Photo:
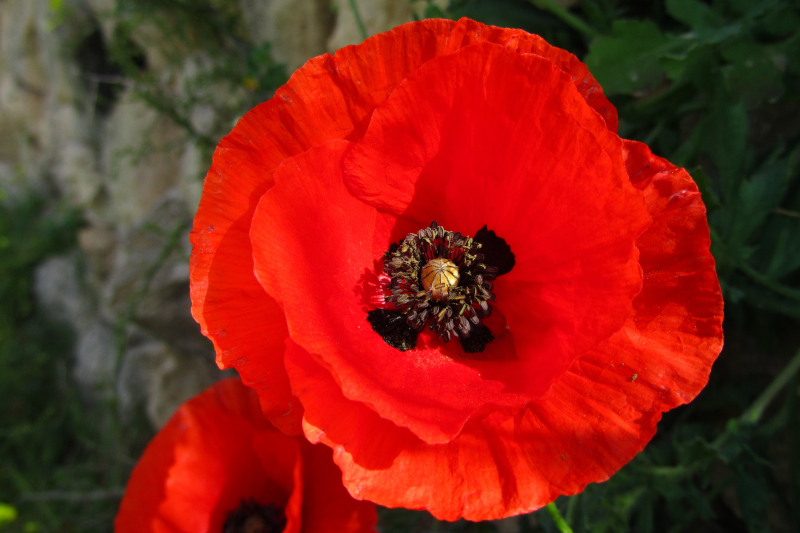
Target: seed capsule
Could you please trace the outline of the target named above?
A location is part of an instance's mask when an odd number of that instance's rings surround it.
[[[432,299],[436,301],[444,301],[448,299],[449,289],[458,285],[459,279],[459,271],[457,266],[452,262],[443,258],[435,258],[427,262],[422,268],[420,279],[424,289],[429,292]]]

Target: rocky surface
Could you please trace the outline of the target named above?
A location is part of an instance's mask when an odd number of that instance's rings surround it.
[[[207,79],[221,63],[198,42],[179,40],[180,32],[167,31],[171,14],[158,12],[158,18],[142,21],[119,9],[118,0],[0,0],[0,188],[12,197],[31,189],[77,206],[87,222],[78,235],[79,249],[41,264],[35,276],[37,298],[54,319],[69,325],[77,337],[71,357],[73,373],[88,401],[114,394],[124,413],[142,404],[154,426],[161,426],[180,403],[223,375],[215,367],[213,349],[191,317],[188,285],[189,227],[202,190],[202,181],[213,145],[231,128],[234,118],[259,101],[249,89]],[[291,72],[312,56],[363,40],[348,0],[206,0],[217,11],[241,20],[236,39],[255,45],[269,41],[273,58]],[[135,24],[131,45],[141,50],[141,64],[151,82],[180,105],[175,114],[143,98],[130,81],[114,68],[109,46],[122,24]],[[355,0],[368,34],[372,34],[413,19],[408,0]]]

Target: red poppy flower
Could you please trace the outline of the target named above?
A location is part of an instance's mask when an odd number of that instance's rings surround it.
[[[147,533],[291,533],[364,533],[374,531],[377,519],[374,505],[352,499],[341,484],[341,473],[331,460],[329,448],[285,435],[267,423],[261,412],[256,394],[237,379],[229,379],[219,382],[181,406],[148,446],[132,474],[115,523],[115,532]]]
[[[692,399],[702,388],[722,344],[722,304],[700,192],[686,172],[651,154],[646,145],[618,138],[616,112],[584,65],[572,55],[522,31],[489,27],[465,19],[416,22],[306,63],[271,100],[247,114],[217,148],[193,230],[192,282],[193,314],[216,346],[219,366],[234,366],[259,393],[265,414],[281,429],[331,446],[350,494],[385,505],[427,509],[441,519],[492,519],[529,511],[609,477],[645,446],[663,412]],[[286,342],[284,358],[273,355]]]

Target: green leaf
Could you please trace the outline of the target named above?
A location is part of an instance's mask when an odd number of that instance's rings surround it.
[[[759,28],[770,35],[778,37],[787,37],[796,31],[800,26],[800,15],[796,7],[783,3],[765,15],[763,19],[760,23]]]
[[[700,437],[697,437],[688,443],[676,445],[680,463],[688,467],[694,467],[708,463],[718,458],[718,452],[705,440]]]
[[[446,13],[438,6],[434,4],[430,3],[425,7],[424,14],[424,18],[448,18]]]
[[[738,15],[742,15],[745,19],[757,17],[771,8],[782,0],[726,0],[725,3],[729,9]]]
[[[714,68],[718,61],[716,53],[712,46],[701,44],[695,44],[682,53],[664,55],[659,60],[666,73],[668,78],[676,82],[683,82],[690,83],[700,90],[712,90],[714,82]]]
[[[793,75],[800,76],[800,32],[797,32],[791,39],[787,41],[784,48],[787,61],[786,70]]]
[[[768,264],[766,271],[766,275],[775,279],[780,279],[785,276],[800,268],[800,219],[788,220],[785,226],[779,230],[774,248],[774,252]]]
[[[779,206],[785,194],[788,181],[788,163],[787,159],[781,159],[765,166],[749,180],[743,181],[740,187],[735,216],[730,222],[730,229],[728,235],[728,241],[730,245],[743,247],[751,236],[764,222],[766,218],[775,208]]]
[[[669,15],[693,29],[697,29],[712,26],[719,26],[721,21],[720,17],[712,11],[709,6],[696,0],[667,0],[665,7]]]
[[[703,139],[705,147],[705,151],[709,154],[718,170],[721,182],[724,201],[731,201],[736,197],[741,176],[740,172],[745,158],[748,122],[745,106],[741,103],[735,104],[726,101],[723,95],[718,94],[714,98],[710,113],[704,120]]]
[[[714,445],[721,460],[728,464],[733,463],[742,453],[746,448],[751,438],[753,427],[748,424],[741,424],[737,419],[732,419],[727,422],[725,434],[726,438],[720,442],[715,442]]]
[[[612,35],[599,37],[593,41],[585,61],[607,95],[620,94],[630,94],[651,89],[658,85],[664,80],[666,73],[659,60],[662,57],[685,48],[692,43],[685,40],[663,34],[653,21],[625,20],[614,21]]]
[[[782,72],[778,69],[777,62],[781,61],[776,51],[769,47],[745,41],[741,41],[721,49],[722,56],[730,64],[722,68],[724,83],[731,97],[736,101],[744,101],[749,107],[753,107],[764,101],[773,102],[785,92],[782,80]]]

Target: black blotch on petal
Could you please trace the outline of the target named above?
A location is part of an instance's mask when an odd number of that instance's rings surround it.
[[[473,327],[468,338],[461,337],[460,339],[461,345],[465,352],[470,353],[478,353],[483,351],[488,343],[492,341],[494,337],[488,327],[482,324]]]
[[[502,275],[511,271],[515,264],[515,256],[511,251],[510,247],[503,238],[497,236],[493,230],[488,230],[486,224],[474,235],[473,240],[481,244],[480,253],[484,255],[484,261],[486,265],[492,266],[498,269],[498,276]]]
[[[418,333],[415,329],[408,325],[402,312],[379,309],[368,311],[367,319],[376,333],[382,337],[387,344],[401,351],[406,351],[415,348]]]

